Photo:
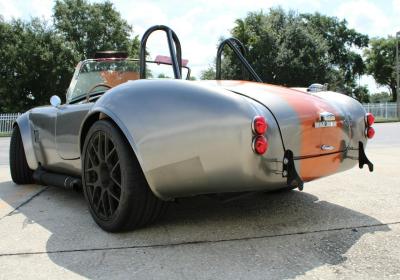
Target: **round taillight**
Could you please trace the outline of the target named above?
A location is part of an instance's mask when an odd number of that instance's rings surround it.
[[[252,144],[254,152],[260,155],[264,154],[268,149],[269,145],[267,139],[263,136],[259,136],[255,137]]]
[[[264,134],[267,131],[268,127],[268,126],[264,117],[262,116],[256,116],[253,120],[252,128],[254,133],[260,135]]]
[[[375,133],[375,131],[373,127],[368,127],[366,130],[365,135],[366,133],[366,137],[370,139],[374,137]]]
[[[375,118],[373,114],[369,113],[367,113],[366,116],[366,120],[367,126],[372,126],[374,124],[375,120]]]

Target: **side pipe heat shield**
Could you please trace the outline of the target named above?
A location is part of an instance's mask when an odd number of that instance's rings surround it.
[[[80,178],[74,177],[67,175],[49,172],[41,168],[40,168],[35,171],[34,170],[33,177],[34,181],[38,184],[49,186],[59,187],[67,189],[70,189],[77,190],[82,188],[82,181]]]

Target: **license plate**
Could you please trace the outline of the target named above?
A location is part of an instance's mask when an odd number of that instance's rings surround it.
[[[318,121],[320,122],[315,122],[315,128],[334,127],[338,126],[336,121]]]

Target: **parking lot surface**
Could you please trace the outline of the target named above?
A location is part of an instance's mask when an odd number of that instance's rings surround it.
[[[203,196],[183,199],[173,203],[163,219],[155,224],[146,228],[121,234],[112,234],[104,232],[94,223],[87,209],[82,193],[38,185],[18,186],[11,182],[8,163],[8,152],[9,138],[0,138],[0,279],[24,278],[35,279],[49,278],[146,279],[286,279],[290,278],[309,279],[400,279],[400,173],[399,169],[400,149],[400,123],[375,124],[376,135],[367,147],[367,155],[375,165],[375,171],[370,174],[365,166],[362,170],[357,168],[306,184],[303,192],[297,191],[269,194],[258,194],[234,201],[225,203]]]

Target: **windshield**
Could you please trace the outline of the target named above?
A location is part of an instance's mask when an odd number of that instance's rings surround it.
[[[67,93],[67,101],[70,102],[84,96],[88,93],[104,92],[107,88],[103,86],[93,88],[97,85],[104,84],[113,87],[129,80],[135,80],[139,79],[139,63],[138,61],[123,59],[107,59],[105,60],[88,60],[78,65],[70,86]]]
[[[118,85],[126,82],[130,80],[137,80],[140,78],[139,69],[139,61],[131,59],[100,59],[96,60],[87,60],[78,64],[73,77],[69,88],[67,92],[67,103],[82,100],[89,92],[92,96],[98,94]],[[147,62],[146,76],[149,78],[170,78],[174,77],[173,70],[170,64],[166,64],[158,62]],[[189,77],[190,73],[188,67],[182,67],[182,77]]]

